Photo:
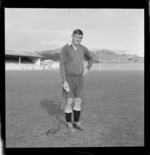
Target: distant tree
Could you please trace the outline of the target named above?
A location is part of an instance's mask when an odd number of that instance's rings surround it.
[[[136,59],[134,59],[133,62],[138,62],[138,60]]]

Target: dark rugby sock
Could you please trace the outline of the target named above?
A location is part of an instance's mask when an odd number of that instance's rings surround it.
[[[66,119],[67,124],[68,123],[72,122],[71,117],[72,117],[72,113],[65,113]]]
[[[80,111],[73,110],[74,114],[74,122],[79,122],[80,115]]]

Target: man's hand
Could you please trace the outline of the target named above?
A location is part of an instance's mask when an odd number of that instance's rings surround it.
[[[85,68],[83,73],[82,76],[88,75],[87,74],[89,70],[90,69]]]
[[[65,92],[70,92],[69,84],[65,81],[64,80],[62,87],[67,91]]]

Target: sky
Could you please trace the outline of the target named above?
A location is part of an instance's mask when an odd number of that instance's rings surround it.
[[[71,35],[74,29],[81,29],[83,32],[83,39],[81,43],[89,49],[108,49],[118,51],[121,55],[122,53],[129,54],[133,54],[144,57],[144,9],[62,9],[52,8],[48,9],[30,8],[5,8],[5,50],[13,50],[34,52],[35,51],[47,50],[59,48],[72,41]]]

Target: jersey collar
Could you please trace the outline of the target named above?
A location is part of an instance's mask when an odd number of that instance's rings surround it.
[[[71,46],[72,45],[75,51],[80,47],[76,48],[72,43],[73,42],[69,42],[68,45],[69,46]],[[80,46],[80,45],[79,44],[79,46]]]

